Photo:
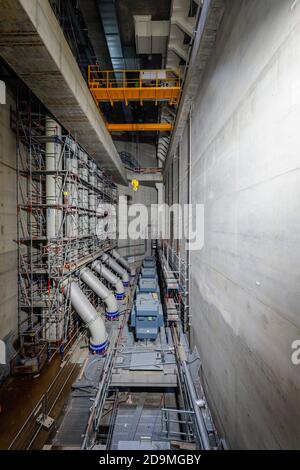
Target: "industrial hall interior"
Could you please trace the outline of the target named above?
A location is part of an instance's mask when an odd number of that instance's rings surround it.
[[[0,449],[50,451],[103,451],[190,452],[240,450],[300,450],[300,0],[0,0]]]

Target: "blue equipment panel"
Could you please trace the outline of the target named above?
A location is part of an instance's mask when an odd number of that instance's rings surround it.
[[[155,277],[154,279],[150,278],[143,278],[141,277],[139,281],[137,292],[143,293],[147,293],[158,292],[158,285],[157,280]]]
[[[143,267],[148,268],[155,268],[156,266],[156,261],[154,257],[146,257],[143,262]]]
[[[141,277],[144,278],[156,278],[157,274],[156,269],[154,268],[145,268],[143,267],[141,271]]]
[[[164,324],[162,306],[159,297],[156,293],[138,293],[131,313],[131,325],[135,330],[135,335],[137,339],[142,340],[146,339],[155,340],[159,332],[159,328]]]
[[[156,258],[153,256],[147,256],[143,259],[146,261],[149,261],[156,262]]]

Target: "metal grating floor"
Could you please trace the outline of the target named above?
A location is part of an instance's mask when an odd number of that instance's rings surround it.
[[[80,448],[82,443],[83,437],[87,424],[89,416],[89,411],[91,404],[90,397],[82,398],[78,398],[72,399],[68,407],[66,414],[60,427],[53,441],[53,447],[69,447]]]
[[[52,444],[54,448],[62,448],[66,447],[71,448],[81,448],[83,439],[90,413],[90,409],[93,403],[97,390],[95,386],[99,381],[101,375],[104,362],[104,359],[99,356],[90,356],[83,377],[79,379],[74,383],[71,397],[70,397],[66,412],[62,422],[53,440]]]
[[[136,414],[136,407],[131,405],[123,405],[119,407],[115,423],[111,446],[111,450],[117,450],[119,447],[119,442],[130,441],[140,441],[144,438],[149,438],[153,441],[162,441],[161,424],[161,415],[160,410],[156,407],[144,406],[140,414]]]

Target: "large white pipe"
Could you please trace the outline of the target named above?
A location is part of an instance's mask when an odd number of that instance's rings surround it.
[[[49,241],[63,234],[58,232],[63,228],[61,226],[62,222],[62,211],[57,209],[57,206],[62,204],[61,183],[61,178],[58,177],[57,172],[62,169],[62,159],[60,158],[61,148],[61,142],[58,140],[61,135],[61,126],[50,117],[46,116],[45,127],[46,136],[51,139],[46,144],[45,152],[46,170],[47,171],[46,178],[46,202],[48,206],[47,209],[47,238]]]
[[[106,316],[109,320],[113,320],[119,317],[118,307],[116,299],[112,291],[109,290],[92,272],[89,268],[85,268],[80,274],[81,279],[99,298],[103,300],[106,305]]]
[[[117,250],[113,249],[111,252],[111,254],[116,261],[121,265],[128,271],[133,278],[136,274],[136,269],[129,264],[127,260],[118,253]]]
[[[107,281],[113,286],[116,292],[115,293],[116,299],[120,300],[124,299],[125,293],[123,283],[119,277],[118,277],[114,274],[103,264],[99,261],[95,261],[92,265],[91,268]]]
[[[102,261],[106,264],[115,272],[122,277],[122,279],[124,287],[128,287],[129,285],[129,277],[127,271],[122,267],[111,257],[106,253],[102,255]]]
[[[70,211],[68,211],[65,218],[66,222],[66,236],[72,238],[77,238],[78,234],[78,214],[77,210],[78,206],[78,190],[77,186],[78,166],[78,150],[76,142],[70,139],[68,149],[69,150],[65,160],[65,169],[68,171],[69,181],[66,186],[67,191],[65,197],[65,204],[72,208]],[[73,208],[77,208],[74,211]]]
[[[87,326],[90,332],[91,337],[90,340],[90,347],[93,352],[97,354],[101,354],[105,353],[108,343],[108,338],[104,323],[102,319],[97,312],[86,296],[82,291],[76,282],[72,281],[70,287],[70,295],[71,303],[73,307],[82,320]]]
[[[89,208],[91,212],[90,211],[89,224],[89,231],[90,235],[96,235],[97,223],[97,217],[96,213],[97,209],[97,194],[95,191],[96,183],[97,185],[96,178],[96,174],[97,166],[95,162],[91,160],[89,162],[89,183],[91,187],[89,193]]]
[[[89,236],[89,211],[88,213],[89,205],[89,191],[84,184],[80,184],[78,192],[79,196],[79,204],[80,208],[79,217],[79,232],[80,236]],[[80,149],[79,152],[79,176],[82,181],[88,182],[88,177],[89,173],[88,168],[88,157],[86,153]]]

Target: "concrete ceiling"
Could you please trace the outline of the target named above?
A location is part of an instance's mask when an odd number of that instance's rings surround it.
[[[0,31],[0,54],[14,71],[28,86],[50,112],[78,141],[87,152],[97,160],[103,169],[110,173],[117,183],[124,183],[127,179],[125,170],[119,155],[107,130],[103,120],[94,101],[49,3],[42,0],[31,1],[23,0],[11,0],[7,2],[1,2]]]

